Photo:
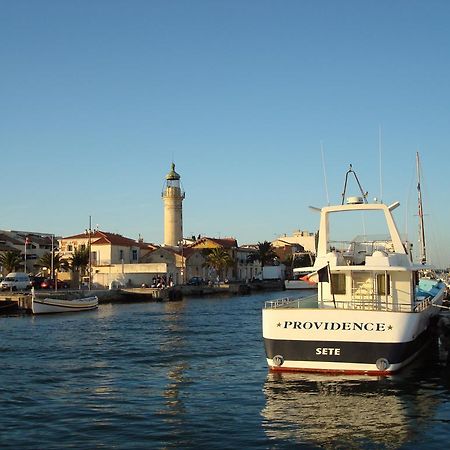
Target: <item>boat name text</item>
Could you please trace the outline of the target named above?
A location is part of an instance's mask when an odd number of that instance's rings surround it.
[[[316,348],[316,355],[340,355],[341,348]]]
[[[312,330],[324,330],[335,331],[339,330],[344,331],[370,331],[381,332],[386,331],[386,323],[358,322],[311,322],[289,321],[284,321],[284,329]]]

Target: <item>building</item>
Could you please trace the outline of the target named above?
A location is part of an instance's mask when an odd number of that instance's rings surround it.
[[[53,247],[57,244],[57,240],[53,235],[46,233],[10,230],[0,230],[0,253],[11,252],[19,252],[24,262],[26,254],[26,269],[24,263],[21,269],[29,273],[36,273],[41,268],[35,263],[47,253],[51,252]]]
[[[59,242],[60,249],[59,253],[62,259],[70,260],[76,251],[90,248],[91,282],[102,287],[108,287],[113,281],[117,281],[120,285],[139,286],[152,280],[153,276],[167,274],[167,266],[162,264],[152,265],[140,264],[143,257],[158,247],[152,244],[145,243],[141,240],[134,240],[118,234],[93,229],[91,233],[87,232],[71,236],[61,238]],[[87,281],[78,279],[79,274],[73,274],[61,275],[62,279],[70,276],[71,282],[75,285],[82,281],[89,282],[89,273],[86,274]]]
[[[293,232],[291,236],[285,234],[275,239],[272,243],[275,250],[278,247],[284,247],[287,245],[296,245],[297,247],[296,252],[303,251],[310,252],[314,254],[316,253],[316,234],[306,231],[298,230]],[[302,246],[301,250],[298,246]]]
[[[70,259],[75,251],[86,248],[90,245],[91,253],[91,264],[94,266],[117,264],[135,264],[140,262],[141,257],[156,247],[154,245],[131,239],[118,234],[95,230],[88,234],[88,232],[61,238],[59,241],[59,253],[63,259]]]
[[[182,203],[185,197],[185,194],[181,187],[180,176],[175,170],[175,164],[172,162],[171,171],[165,176],[166,182],[162,194],[164,205],[164,245],[175,247],[179,245],[183,238]]]

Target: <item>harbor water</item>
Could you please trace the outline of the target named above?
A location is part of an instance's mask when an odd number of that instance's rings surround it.
[[[450,437],[450,369],[447,356],[437,340],[421,358],[398,375],[386,378],[269,373],[265,359],[261,329],[261,309],[265,301],[283,296],[281,291],[248,296],[187,298],[179,302],[164,303],[102,304],[97,311],[45,316],[20,315],[11,317],[0,316],[0,449],[65,448],[167,449],[212,448],[246,449],[331,448],[396,448],[411,449],[447,448]]]

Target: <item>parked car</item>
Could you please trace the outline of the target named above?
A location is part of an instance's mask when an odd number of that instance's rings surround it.
[[[31,287],[33,287],[36,289],[40,289],[41,287],[41,283],[46,280],[46,278],[41,276],[32,276],[31,278],[30,276]]]
[[[204,280],[200,277],[193,277],[188,280],[187,285],[191,285],[198,286],[205,284]]]
[[[45,279],[45,280],[41,282],[40,287],[43,289],[53,289],[55,288],[55,284],[53,279]],[[69,284],[60,280],[57,280],[57,288],[60,289],[67,289],[69,286]]]
[[[22,272],[10,272],[0,284],[1,290],[14,290],[12,291],[31,289],[31,282],[29,277],[26,273]]]

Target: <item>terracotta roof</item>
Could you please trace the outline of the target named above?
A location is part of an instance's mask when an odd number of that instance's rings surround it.
[[[219,238],[203,237],[198,240],[189,246],[194,248],[199,244],[200,244],[209,240],[210,241],[214,242],[220,246],[224,248],[236,248],[237,246],[237,240],[234,238]]]
[[[141,243],[139,243],[135,240],[125,237],[119,234],[112,233],[96,230],[91,235],[91,241],[92,245],[109,245],[132,246],[140,246]],[[80,234],[61,238],[65,240],[87,239],[89,237],[85,232]]]

